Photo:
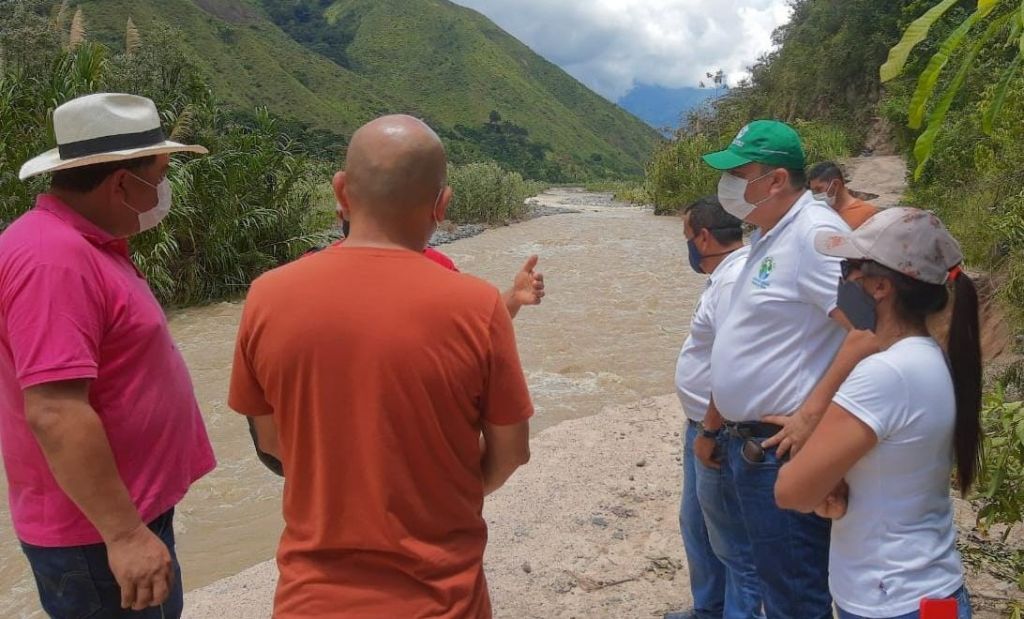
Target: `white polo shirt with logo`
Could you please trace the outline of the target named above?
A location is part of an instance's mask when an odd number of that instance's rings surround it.
[[[716,406],[726,420],[737,422],[754,422],[766,415],[790,415],[799,409],[829,366],[845,337],[845,330],[828,316],[836,307],[838,283],[841,275],[840,260],[820,254],[814,248],[814,238],[819,232],[850,233],[850,227],[826,203],[815,201],[808,190],[777,225],[756,241],[735,286],[731,309],[714,342],[711,363],[712,391]]]
[[[690,332],[677,361],[676,376],[677,393],[687,418],[696,422],[703,421],[710,401],[711,391],[711,356],[716,334],[723,323],[729,311],[734,286],[744,267],[750,248],[744,247],[727,256],[709,277],[707,287],[701,296],[691,322]]]

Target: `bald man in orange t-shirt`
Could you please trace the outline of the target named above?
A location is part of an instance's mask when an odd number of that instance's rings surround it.
[[[500,487],[529,457],[529,422],[533,409],[517,351],[512,322],[499,290],[478,279],[439,268],[421,255],[451,198],[442,143],[428,126],[408,116],[388,116],[372,122],[355,133],[349,147],[345,170],[334,177],[335,192],[352,220],[352,234],[345,242],[270,272],[258,279],[250,290],[239,331],[228,404],[235,410],[253,418],[260,449],[282,460],[286,473],[283,506],[285,525],[277,555],[280,576],[273,610],[275,619],[349,619],[392,618],[490,619],[492,612],[482,562],[488,531],[482,515],[484,496]]]

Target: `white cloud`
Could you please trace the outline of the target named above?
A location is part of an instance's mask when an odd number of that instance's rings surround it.
[[[724,69],[733,83],[746,76],[746,69],[762,54],[770,50],[772,30],[789,20],[790,10],[788,0],[452,0],[484,14],[539,53],[609,99],[616,100],[640,83],[671,87],[696,86],[706,73]]]

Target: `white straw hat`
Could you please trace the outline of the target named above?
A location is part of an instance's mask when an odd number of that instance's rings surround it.
[[[54,131],[58,146],[24,164],[19,175],[21,180],[47,173],[84,166],[178,152],[209,153],[203,146],[181,144],[167,140],[163,132],[159,115],[154,103],[147,98],[124,94],[100,93],[77,98],[58,107],[53,114]]]

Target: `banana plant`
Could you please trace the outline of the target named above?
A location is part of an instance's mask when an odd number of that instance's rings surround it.
[[[1019,0],[979,0],[975,11],[966,18],[945,38],[919,77],[908,109],[909,127],[916,130],[924,129],[916,141],[914,152],[917,163],[915,178],[920,178],[933,152],[936,139],[941,131],[951,106],[964,84],[979,55],[985,47],[994,44],[1015,46],[1016,57],[1000,77],[993,99],[984,112],[982,122],[984,133],[991,134],[1005,102],[1008,89],[1014,77],[1019,74],[1024,53],[1024,3]],[[880,68],[880,77],[883,84],[903,74],[910,54],[917,45],[926,39],[930,30],[960,0],[942,0],[909,25],[899,43],[890,50],[888,61]],[[946,67],[959,56],[959,66],[942,93],[936,93],[937,84]]]

